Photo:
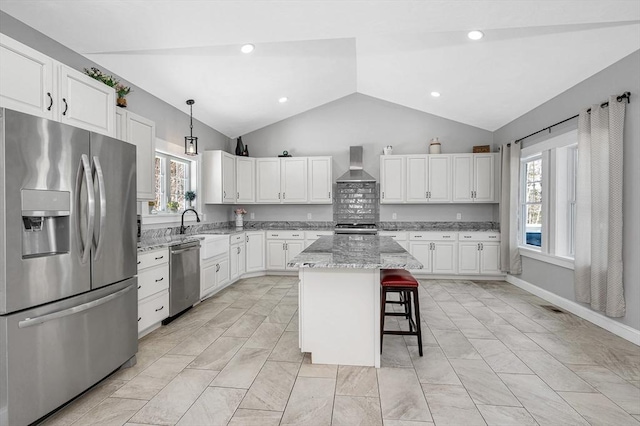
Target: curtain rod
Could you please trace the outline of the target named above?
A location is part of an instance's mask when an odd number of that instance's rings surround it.
[[[579,117],[579,114],[573,116],[558,122],[542,129],[519,139],[515,141],[516,144],[530,137],[545,131],[550,130],[554,127],[564,123],[575,118]],[[631,92],[625,92],[622,94],[617,96],[616,100],[619,102],[626,100],[629,104],[630,100]],[[600,107],[603,108],[607,107],[609,104],[608,100],[607,102],[600,103]],[[591,113],[591,107],[586,111]],[[510,142],[507,146],[511,146]]]

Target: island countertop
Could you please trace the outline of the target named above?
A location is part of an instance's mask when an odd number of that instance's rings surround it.
[[[349,268],[372,269],[380,268],[387,269],[395,268],[404,269],[422,269],[423,265],[390,237],[374,235],[334,235],[321,237],[289,262],[289,267],[330,268]]]

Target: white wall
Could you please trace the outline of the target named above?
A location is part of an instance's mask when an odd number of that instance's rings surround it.
[[[127,96],[128,104],[128,110],[152,120],[156,123],[156,130],[158,138],[180,145],[184,145],[184,136],[189,134],[189,120],[188,109],[186,102],[183,110],[179,110],[136,86],[121,79],[125,84],[132,86],[132,92]],[[116,75],[99,64],[93,62],[72,50],[19,21],[0,10],[0,32],[79,71],[95,66],[108,74]],[[199,137],[199,150],[223,149],[228,151],[229,143],[229,138],[212,128],[194,119],[194,135]],[[203,212],[207,215],[207,222],[229,220],[229,209],[225,207],[208,205]],[[185,94],[185,102],[187,98],[193,97],[196,101],[193,114],[197,115],[197,94]]]
[[[242,136],[243,142],[249,146],[249,152],[252,157],[274,157],[286,150],[293,156],[333,155],[333,181],[349,169],[349,146],[361,144],[364,148],[364,169],[379,179],[379,160],[383,147],[392,145],[394,154],[427,153],[429,140],[437,135],[442,143],[442,153],[471,152],[474,145],[493,145],[493,136],[491,132],[364,95],[356,93]],[[419,220],[428,221],[455,221],[456,213],[462,213],[463,221],[494,221],[494,205],[471,205],[395,206],[381,205],[380,220],[390,220],[393,212],[397,213],[397,221]],[[287,206],[251,206],[244,207],[255,213],[255,220],[306,220],[308,213],[312,213],[313,220],[333,220],[331,206],[301,206],[294,208]]]
[[[575,115],[583,108],[607,100],[610,95],[631,91],[631,103],[627,105],[624,136],[624,198],[623,211],[624,227],[623,250],[625,296],[627,305],[626,317],[617,320],[640,331],[640,87],[640,50],[632,54],[589,78],[496,131],[494,137],[496,143],[501,144],[527,135],[561,120]],[[536,260],[523,258],[523,272],[518,278],[575,302],[573,283],[573,271]],[[525,141],[523,146],[531,146],[532,141]]]

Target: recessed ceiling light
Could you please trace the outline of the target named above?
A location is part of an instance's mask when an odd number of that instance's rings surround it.
[[[247,53],[251,53],[254,49],[256,47],[252,44],[246,44],[241,47],[241,52],[247,54]]]
[[[278,102],[281,103],[285,103],[289,100],[288,99],[287,97],[283,97],[279,98]]]
[[[468,38],[472,40],[479,40],[483,38],[484,34],[484,33],[478,30],[473,30],[468,33]]]
[[[441,96],[440,92],[434,91],[430,93],[432,97],[439,97]]]

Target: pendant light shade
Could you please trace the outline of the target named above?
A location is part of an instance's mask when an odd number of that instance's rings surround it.
[[[198,154],[197,144],[198,138],[193,136],[193,118],[192,107],[195,101],[191,99],[186,101],[186,104],[190,106],[190,135],[185,137],[185,154],[188,155],[194,156]]]

